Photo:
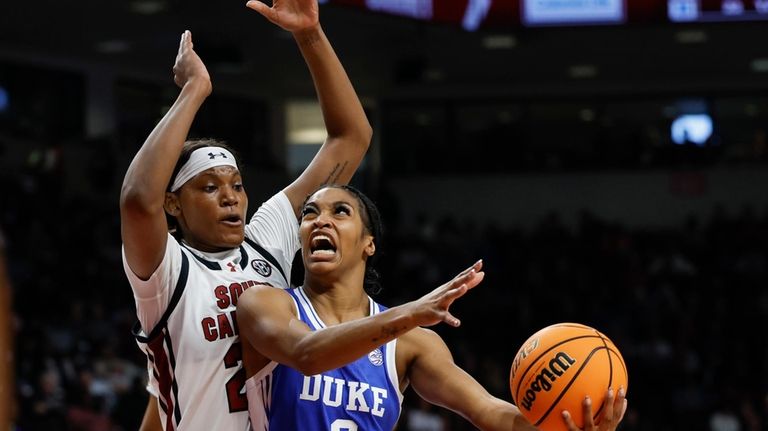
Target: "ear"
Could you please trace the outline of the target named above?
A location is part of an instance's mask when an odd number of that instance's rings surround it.
[[[177,194],[170,192],[166,192],[165,195],[164,206],[164,210],[170,215],[176,217],[181,213],[180,204],[179,198]]]
[[[365,247],[365,252],[368,257],[374,256],[376,249],[373,236],[368,236],[366,237],[367,243]]]

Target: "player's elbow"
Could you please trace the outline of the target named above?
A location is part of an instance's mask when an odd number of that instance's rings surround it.
[[[371,141],[373,137],[373,130],[370,124],[366,120],[359,128],[359,132],[358,130],[359,140],[363,146],[364,145],[366,149],[370,146]]]
[[[360,129],[360,142],[364,147],[366,152],[370,146],[373,136],[373,130],[369,123],[366,121],[364,126]]]
[[[331,368],[323,366],[323,362],[317,355],[312,353],[309,348],[298,353],[296,357],[296,361],[295,365],[296,369],[306,376],[316,375],[328,370]]]
[[[306,376],[315,375],[336,368],[336,365],[330,362],[328,352],[318,342],[322,343],[322,340],[318,340],[315,336],[318,332],[314,332],[307,335],[302,341],[297,344],[293,355],[295,362],[294,367]]]
[[[163,205],[162,198],[159,199],[146,193],[146,188],[138,184],[131,182],[124,182],[121,188],[119,203],[121,212],[125,214],[141,214],[145,215],[152,214],[161,210]]]
[[[360,154],[365,154],[370,146],[373,135],[373,131],[370,125],[366,120],[360,124],[344,128],[336,133],[334,133],[329,128],[328,133],[329,138],[327,142],[342,146],[345,150],[345,152],[349,152],[350,149],[354,149],[360,152]]]

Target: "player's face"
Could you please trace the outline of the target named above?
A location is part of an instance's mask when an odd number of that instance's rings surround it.
[[[357,198],[348,191],[337,188],[325,188],[312,195],[307,201],[302,211],[300,230],[303,260],[308,274],[317,275],[333,273],[341,275],[338,271],[357,271],[364,274],[366,258],[374,253],[373,238],[364,226],[361,205]]]
[[[202,172],[186,183],[180,188],[179,199],[179,212],[177,219],[183,230],[184,238],[191,246],[204,251],[217,251],[238,247],[244,239],[245,218],[248,202],[239,170],[229,166],[218,166]]]

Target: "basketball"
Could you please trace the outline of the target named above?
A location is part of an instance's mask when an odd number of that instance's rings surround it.
[[[608,388],[612,387],[616,395],[622,386],[627,390],[628,378],[627,369],[621,353],[610,339],[594,328],[576,323],[559,323],[541,329],[525,341],[513,360],[510,375],[510,388],[514,403],[529,422],[543,431],[567,431],[566,426],[561,414],[562,410],[568,410],[576,424],[582,429],[584,424],[582,402],[587,395],[591,398],[595,424],[601,416]]]

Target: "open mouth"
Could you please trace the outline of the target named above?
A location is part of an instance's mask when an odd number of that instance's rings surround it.
[[[231,214],[219,220],[222,222],[229,225],[240,225],[242,222],[242,218],[240,215],[236,214]]]
[[[336,251],[336,247],[332,240],[327,236],[323,234],[318,234],[311,239],[310,246],[310,251],[313,256],[318,255],[333,255]]]

